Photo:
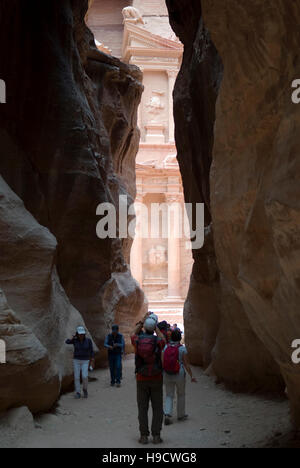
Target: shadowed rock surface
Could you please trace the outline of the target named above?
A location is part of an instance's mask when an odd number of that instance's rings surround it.
[[[189,354],[193,363],[206,366],[210,363],[212,349],[214,345],[219,324],[219,313],[217,301],[219,286],[219,275],[216,264],[211,226],[209,178],[209,171],[212,157],[213,135],[213,129],[215,118],[215,104],[222,75],[222,64],[217,52],[201,19],[201,7],[200,2],[177,1],[166,1],[169,11],[170,24],[184,45],[183,61],[176,83],[173,95],[174,99],[175,135],[178,154],[178,160],[183,181],[185,201],[191,203],[205,203],[205,241],[203,249],[193,250],[194,263],[188,295],[184,308],[185,324],[185,339],[189,347]],[[200,312],[198,304],[202,304]]]
[[[1,305],[0,338],[5,341],[7,352],[7,363],[0,366],[1,391],[0,410],[21,404],[25,404],[34,412],[47,409],[53,405],[59,395],[72,381],[72,349],[65,344],[65,340],[73,335],[77,326],[85,323],[79,313],[70,303],[59,281],[55,264],[57,241],[47,228],[41,226],[25,208],[23,203],[0,176],[0,247],[1,261],[0,265]]]
[[[201,254],[194,253],[195,262],[190,291],[185,307],[186,337],[200,336],[200,344],[194,339],[188,340],[189,350],[194,362],[210,364],[208,371],[237,390],[263,390],[282,391],[286,385],[291,404],[293,420],[299,426],[300,421],[299,394],[299,367],[291,362],[291,342],[300,336],[299,293],[299,185],[297,175],[299,171],[299,111],[291,100],[291,83],[300,73],[298,48],[299,34],[300,6],[298,2],[266,1],[202,0],[202,13],[200,2],[196,0],[191,2],[167,0],[171,25],[185,43],[185,58],[174,92],[175,101],[176,141],[187,201],[205,202],[207,207],[206,224],[209,225],[211,214],[213,240],[205,246]],[[198,150],[193,148],[193,140],[181,132],[185,114],[189,132],[198,132]],[[218,55],[225,69],[221,80]],[[215,265],[210,270],[212,276],[207,275],[207,265]],[[215,113],[206,111],[215,106]],[[198,278],[210,278],[206,282]]]
[[[46,349],[29,328],[23,325],[8,306],[4,294],[0,290],[0,337],[6,342],[6,354],[7,364],[1,364],[1,386],[0,411],[4,411],[12,406],[17,406],[24,404],[32,411],[45,410],[52,406],[59,394],[60,386],[59,378],[50,360]]]
[[[102,364],[106,355],[103,349],[104,336],[112,322],[118,322],[126,336],[144,304],[144,295],[131,275],[127,264],[131,243],[127,240],[122,243],[120,239],[99,239],[96,235],[96,225],[100,218],[96,216],[96,208],[100,202],[112,202],[118,210],[119,194],[128,195],[128,206],[135,197],[135,160],[139,138],[136,113],[142,90],[140,70],[97,51],[91,31],[83,23],[89,1],[70,0],[64,1],[53,0],[21,2],[16,0],[6,1],[0,4],[0,75],[7,85],[7,103],[1,107],[0,122],[0,140],[1,146],[0,173],[10,187],[9,198],[16,201],[11,202],[17,212],[17,217],[7,218],[10,207],[1,191],[1,203],[5,203],[5,210],[0,212],[0,224],[8,230],[1,233],[1,274],[0,285],[7,298],[9,305],[50,354],[49,367],[54,379],[62,379],[65,374],[65,338],[74,333],[74,316],[85,323],[100,351],[97,356],[98,363]],[[48,404],[37,402],[35,409],[43,409]],[[56,382],[52,397],[59,392],[60,384]],[[25,233],[22,244],[18,236],[22,229]],[[67,375],[71,373],[70,364],[70,349]],[[31,213],[29,226],[23,224]],[[12,254],[17,245],[17,258]],[[56,296],[61,297],[58,308]],[[124,321],[124,309],[128,313]]]

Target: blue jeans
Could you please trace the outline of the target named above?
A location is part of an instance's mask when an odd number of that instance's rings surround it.
[[[88,381],[88,376],[89,360],[82,360],[74,359],[73,361],[74,375],[75,393],[81,393],[80,380],[80,371],[82,375],[83,389],[87,391]]]
[[[117,353],[114,354],[110,352],[108,356],[110,369],[111,379],[111,384],[120,383],[121,377],[122,356],[121,354]]]

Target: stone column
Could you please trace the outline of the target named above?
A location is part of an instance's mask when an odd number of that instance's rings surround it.
[[[180,238],[176,234],[176,227],[174,227],[174,215],[172,214],[169,221],[171,224],[169,228],[168,245],[168,298],[177,298],[177,299],[181,297],[181,274],[180,267],[181,269],[180,260]],[[170,195],[166,194],[166,198],[168,205],[175,203],[181,203],[183,197],[179,194],[174,194]]]
[[[143,95],[142,95],[140,103],[138,107],[137,116],[137,124],[141,133],[141,136],[144,135],[144,128],[142,128],[143,126]],[[143,72],[143,69],[140,70]],[[143,139],[144,141],[144,138]]]
[[[174,123],[173,104],[173,90],[175,85],[175,81],[178,73],[178,69],[169,69],[167,70],[168,80],[168,91],[169,97],[168,101],[169,115],[169,142],[173,143],[174,141],[174,137],[175,127]]]
[[[130,258],[130,266],[132,275],[139,284],[141,288],[143,284],[143,245],[141,233],[138,226],[138,219],[137,221],[136,234],[137,234],[133,241],[131,249]],[[137,194],[135,202],[143,203],[143,194]]]
[[[140,131],[142,134],[142,102],[141,102],[138,108],[137,115],[137,124]]]

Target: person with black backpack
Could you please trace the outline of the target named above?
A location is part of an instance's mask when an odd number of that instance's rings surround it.
[[[144,317],[142,321],[138,322],[132,335],[131,340],[135,350],[135,356],[137,391],[138,417],[139,421],[140,437],[139,442],[142,444],[147,444],[149,435],[148,422],[148,416],[149,402],[151,401],[153,414],[151,430],[154,445],[163,442],[160,436],[163,420],[163,383],[161,353],[166,343],[163,335],[157,326],[157,322],[151,313],[147,313]]]
[[[176,387],[177,397],[177,418],[180,422],[185,420],[189,417],[185,412],[185,394],[186,372],[191,376],[191,382],[196,383],[197,381],[193,376],[191,368],[188,360],[186,347],[180,343],[182,336],[181,331],[177,328],[171,332],[171,340],[165,347],[162,354],[162,358],[164,374],[164,382],[166,391],[165,412],[165,425],[172,424],[173,403]]]

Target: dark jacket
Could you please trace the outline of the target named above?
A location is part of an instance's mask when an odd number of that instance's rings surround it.
[[[125,346],[125,344],[123,336],[121,333],[117,333],[116,337],[111,333],[106,336],[105,340],[104,347],[108,349],[108,353],[111,354],[122,354],[124,350]],[[112,345],[117,344],[117,347],[116,347],[112,350],[109,349],[109,346],[114,346]]]
[[[86,337],[82,343],[78,338],[74,338],[70,340],[68,339],[66,340],[66,344],[73,344],[74,346],[74,359],[83,360],[89,360],[93,358],[95,356],[93,348],[92,340]]]

